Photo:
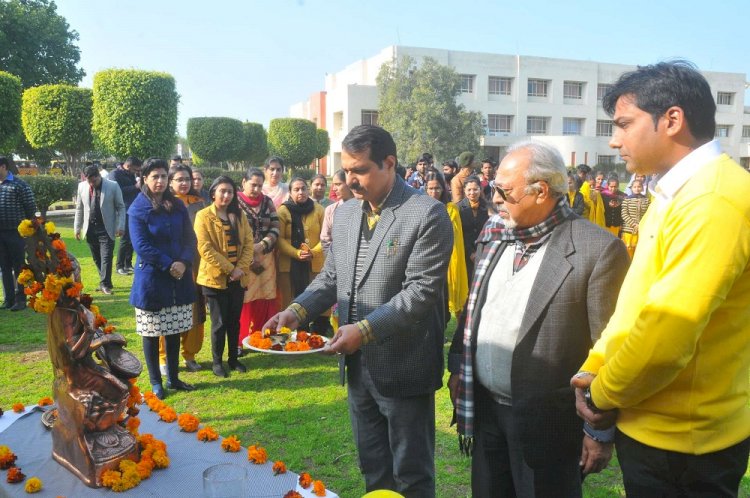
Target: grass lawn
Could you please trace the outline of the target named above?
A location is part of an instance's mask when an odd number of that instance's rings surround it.
[[[232,373],[229,379],[221,379],[211,374],[210,341],[207,333],[204,346],[197,359],[204,369],[196,373],[181,372],[181,378],[197,387],[196,391],[188,393],[170,391],[167,401],[178,413],[191,412],[226,436],[236,434],[245,446],[257,443],[267,448],[270,458],[284,461],[290,469],[297,472],[308,471],[344,498],[360,497],[364,492],[349,423],[345,388],[338,385],[337,358],[318,355],[283,357],[253,353],[242,360],[249,369],[247,374]],[[52,373],[46,348],[46,316],[28,310],[21,312],[0,311],[0,370],[3,381],[0,385],[0,406],[7,411],[13,403],[35,404],[38,399],[51,393]],[[436,401],[437,428],[436,445],[437,488],[439,497],[453,498],[470,496],[470,461],[459,454],[455,429],[449,426],[452,410],[446,387],[437,392]],[[129,349],[143,361],[140,338],[135,334],[134,311],[127,301],[132,278],[113,273],[115,295],[94,294],[94,302],[100,306],[102,313],[129,340]],[[86,242],[73,239],[71,218],[53,218],[69,249],[79,260],[83,269],[84,292],[97,286],[98,278]],[[585,497],[624,497],[619,469],[614,459],[607,470],[586,479]],[[740,497],[750,497],[750,474],[745,474]],[[144,371],[138,383],[142,390],[149,390],[148,377]],[[452,321],[447,330],[452,331],[455,326]]]

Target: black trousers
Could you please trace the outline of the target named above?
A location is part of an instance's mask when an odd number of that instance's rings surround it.
[[[633,439],[618,430],[615,441],[618,459],[622,470],[625,490],[628,498],[710,498],[737,497],[740,480],[747,470],[748,456],[750,449],[750,438],[720,451],[701,455],[685,454],[651,447]]]
[[[23,239],[19,234],[16,228],[11,230],[0,230],[0,270],[2,273],[2,280],[5,299],[5,303],[9,306],[15,305],[16,300],[22,301],[26,299],[23,292],[23,286],[16,281],[18,277],[25,260],[25,244]]]
[[[231,282],[226,289],[216,289],[203,286],[203,292],[207,299],[211,320],[211,340],[213,364],[221,364],[226,343],[228,342],[228,359],[230,363],[237,361],[238,356],[239,326],[239,321],[243,304],[244,290],[238,282]]]
[[[515,428],[511,406],[498,404],[481,385],[477,385],[476,395],[475,444],[472,460],[472,497],[477,498],[546,498],[550,497],[569,498],[578,498],[582,496],[581,476],[579,463],[580,455],[572,455],[561,463],[541,468],[531,468],[525,461],[523,451],[523,443]],[[550,441],[550,448],[555,448],[554,442]]]
[[[151,386],[162,385],[162,379],[159,366],[159,341],[160,337],[154,337],[142,336],[142,344]],[[169,382],[174,384],[178,379],[180,338],[181,334],[177,333],[164,336],[165,337],[167,360],[167,374]]]
[[[121,236],[117,256],[116,265],[116,269],[121,269],[132,268],[132,257],[134,252],[131,240],[130,241],[128,222],[128,216],[126,215],[125,229],[123,235]]]
[[[351,424],[359,458],[360,468],[365,478],[366,491],[385,489],[396,491],[410,498],[435,498],[435,473],[434,460],[435,438],[435,393],[425,395],[402,398],[385,397],[378,392],[367,369],[362,363],[361,354],[357,353],[347,359],[348,399]]]
[[[112,288],[112,264],[114,248],[114,240],[110,238],[106,232],[98,231],[92,226],[87,230],[86,239],[88,244],[95,264],[99,272],[100,280],[100,287]]]

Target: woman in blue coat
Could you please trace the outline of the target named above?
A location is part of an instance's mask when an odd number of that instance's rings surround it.
[[[164,159],[150,158],[144,163],[141,173],[141,191],[128,209],[128,222],[132,243],[137,256],[134,280],[129,301],[136,309],[136,332],[142,336],[144,354],[153,392],[160,400],[166,395],[162,382],[158,359],[159,337],[165,336],[167,359],[167,389],[193,391],[193,386],[178,379],[180,333],[189,330],[193,324],[192,307],[196,294],[192,270],[193,257],[197,243],[187,210],[182,202],[168,190],[168,164]]]

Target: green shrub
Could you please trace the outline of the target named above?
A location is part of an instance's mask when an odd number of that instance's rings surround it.
[[[20,78],[14,75],[4,71],[0,71],[0,153],[7,154],[14,151],[21,134],[21,117],[22,87]]]
[[[309,183],[313,176],[317,174],[315,170],[311,168],[293,168],[289,175],[289,179],[296,177],[300,177],[304,179]]]
[[[92,129],[97,146],[118,157],[136,156],[143,159],[151,156],[168,157],[176,142],[177,106],[179,98],[175,88],[175,79],[170,75],[165,73],[136,70],[110,69],[95,74],[93,93],[93,122]]]
[[[315,125],[310,121],[304,119],[288,118],[277,118],[270,121],[268,136],[269,154],[282,157],[287,165],[293,167],[307,167],[316,157],[318,141]]]
[[[39,175],[37,176],[24,176],[23,180],[29,184],[33,192],[37,207],[44,215],[52,203],[59,201],[72,199],[77,192],[77,187],[79,183],[78,179],[67,176]]]
[[[212,163],[241,160],[247,143],[246,134],[241,121],[232,118],[220,117],[197,117],[188,119],[187,126],[187,138],[191,151],[202,160]]]
[[[254,166],[261,166],[269,155],[267,137],[267,133],[262,124],[249,122],[244,122],[243,126],[248,144],[247,149],[247,155],[244,159]]]
[[[316,154],[316,158],[320,159],[326,156],[330,149],[330,140],[329,135],[327,130],[323,129],[317,129],[316,132],[317,143]]]
[[[73,168],[81,155],[92,149],[92,90],[68,85],[44,85],[27,89],[23,94],[22,115],[23,130],[29,143],[35,148],[48,148],[62,152]]]

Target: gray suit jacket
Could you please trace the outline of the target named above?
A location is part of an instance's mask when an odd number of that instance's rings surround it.
[[[520,435],[527,463],[533,467],[542,466],[554,461],[580,457],[582,434],[582,420],[576,416],[573,390],[569,386],[570,379],[577,371],[614,311],[618,293],[630,262],[624,243],[607,232],[579,216],[556,227],[550,238],[525,310],[512,359],[511,375],[512,406],[515,430]],[[502,247],[479,282],[479,294],[473,317],[472,347],[476,348],[477,325],[481,319],[481,308],[485,303],[489,278],[502,253]],[[455,373],[463,348],[463,330],[454,337],[449,358],[449,369]],[[484,255],[487,244],[479,243],[477,249],[477,262]],[[512,245],[503,244],[506,250],[515,250]],[[481,419],[476,419],[476,426],[481,425]]]
[[[311,316],[316,316],[337,302],[341,326],[366,318],[372,326],[375,340],[363,346],[361,350],[363,368],[367,368],[380,394],[390,397],[406,397],[430,393],[442,386],[444,329],[443,290],[453,243],[452,226],[444,205],[406,185],[404,181],[397,177],[393,188],[381,211],[361,275],[355,280],[355,266],[363,217],[362,202],[353,199],[340,206],[335,212],[332,234],[332,243],[322,271],[304,292],[294,300],[305,308]],[[351,300],[356,294],[358,317],[349,317]]]
[[[100,201],[100,205],[104,222],[105,228],[110,238],[115,239],[116,231],[124,231],[125,227],[126,211],[119,185],[116,182],[102,179]],[[74,233],[81,231],[81,237],[85,239],[91,214],[91,203],[88,182],[84,181],[79,183],[74,223]]]

